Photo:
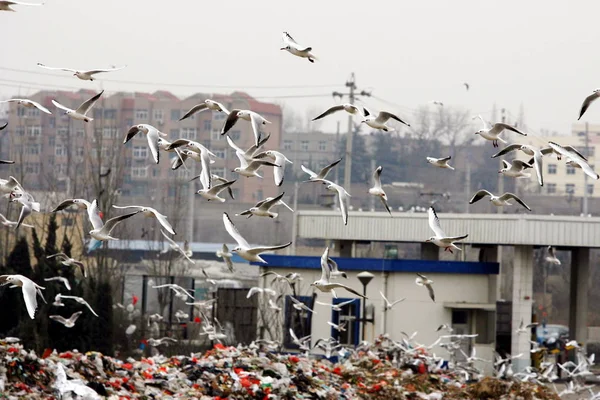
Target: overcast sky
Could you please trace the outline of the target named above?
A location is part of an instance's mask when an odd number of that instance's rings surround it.
[[[389,109],[410,123],[415,109],[435,99],[491,117],[492,104],[507,108],[516,118],[523,103],[527,127],[536,133],[544,129],[567,133],[577,117],[582,100],[600,85],[599,17],[600,2],[596,0],[574,2],[505,0],[499,1],[323,1],[289,2],[285,1],[113,0],[46,0],[43,7],[14,6],[16,13],[0,12],[0,36],[2,40],[0,63],[0,95],[5,98],[16,94],[27,95],[46,85],[50,89],[104,88],[108,91],[140,91],[169,90],[180,96],[198,92],[230,92],[237,88],[265,101],[283,101],[303,114],[311,107],[327,108],[335,102],[330,96],[292,99],[273,98],[279,96],[327,95],[333,90],[344,90],[343,85],[351,72],[355,72],[359,89],[368,89],[381,100],[367,99],[366,104],[374,109]],[[87,69],[127,64],[127,69],[101,76],[102,83],[81,81],[65,73],[64,77],[51,76],[54,72],[36,67],[38,62],[53,66]],[[314,64],[279,50],[284,29],[301,44],[311,46],[320,60]],[[600,102],[588,111],[584,118],[591,122],[600,120]],[[145,82],[141,84],[118,83],[113,80]],[[463,81],[471,85],[471,91],[464,90]],[[333,129],[336,118],[324,127]]]

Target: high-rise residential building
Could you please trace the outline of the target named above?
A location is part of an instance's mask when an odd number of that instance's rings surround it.
[[[316,171],[326,166],[334,161],[338,158],[337,138],[335,134],[331,134],[319,132],[312,132],[300,133],[296,132],[290,133],[284,131],[280,149],[294,164],[286,166],[286,175],[289,168],[295,176],[305,175],[299,166],[303,165]]]
[[[237,201],[247,203],[278,194],[273,181],[273,168],[260,169],[264,179],[239,177],[231,171],[240,163],[220,131],[226,119],[226,114],[204,111],[182,121],[178,121],[188,109],[208,98],[221,102],[229,109],[248,109],[257,112],[272,123],[261,127],[263,135],[270,134],[266,148],[279,150],[281,143],[282,112],[278,105],[261,102],[242,92],[225,95],[199,93],[182,100],[169,92],[139,93],[119,92],[101,97],[89,114],[94,120],[87,123],[71,119],[50,103],[52,99],[74,109],[96,93],[92,91],[82,90],[77,92],[41,91],[29,97],[51,110],[52,116],[11,102],[8,112],[9,127],[4,131],[1,153],[9,156],[16,161],[10,172],[26,186],[33,190],[68,191],[70,195],[94,197],[102,191],[104,183],[110,181],[113,189],[123,196],[138,198],[171,197],[176,189],[200,172],[200,167],[192,159],[176,171],[171,170],[171,161],[177,154],[161,152],[159,165],[154,164],[145,136],[140,134],[125,145],[122,141],[131,125],[143,123],[153,125],[166,135],[165,139],[171,141],[181,138],[198,141],[210,149],[217,157],[211,172],[237,181],[232,188]],[[240,148],[249,148],[254,142],[254,135],[250,123],[240,119],[228,134]]]

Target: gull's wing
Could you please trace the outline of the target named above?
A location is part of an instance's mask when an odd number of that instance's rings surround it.
[[[68,279],[65,278],[60,276],[55,276],[57,277],[45,278],[44,277],[44,281],[53,281],[57,280],[63,283],[67,289],[67,290],[71,290],[71,287],[69,282]]]
[[[519,197],[512,193],[508,192],[509,193],[504,193],[501,197],[500,195],[500,200],[504,200],[505,201],[511,199],[513,199],[518,203],[530,211],[531,211],[530,207],[525,204]]]
[[[429,207],[428,211],[428,215],[429,225],[430,227],[436,235],[437,236],[441,237],[445,237],[446,236],[442,229],[441,228],[439,219],[433,207]]]
[[[98,316],[98,315],[92,308],[87,301],[81,298],[79,299],[81,299],[80,303],[85,305],[97,318]]]
[[[391,209],[390,209],[386,199],[385,197],[379,196],[380,200],[390,215],[392,215]]]
[[[223,126],[221,131],[221,135],[225,134],[234,126],[238,119],[237,113],[242,110],[238,109],[232,109],[227,118]]]
[[[126,206],[122,206],[112,205],[113,208],[120,209],[135,209],[140,211],[145,207],[134,205]]]
[[[491,131],[494,133],[498,134],[503,130],[508,130],[519,134],[525,136],[527,136],[527,134],[510,125],[503,123],[495,123]]]
[[[306,173],[312,178],[312,177],[316,177],[317,175],[316,173],[303,165],[301,165],[301,169]]]
[[[367,297],[355,290],[343,284],[335,282],[336,283],[330,283],[329,286],[335,288],[342,288],[355,295],[366,299]]]
[[[426,287],[428,291],[429,295],[433,302],[435,302],[435,295],[434,290],[431,284],[425,284]]]
[[[582,167],[582,169],[586,174],[594,179],[599,179],[600,177],[599,175],[595,173],[589,165],[579,154],[569,151],[562,146],[554,142],[549,142],[549,145],[557,152],[564,156],[569,158],[575,162]]]
[[[297,46],[298,44],[292,37],[288,32],[283,32],[283,40],[284,42],[292,44]]]
[[[543,164],[542,153],[538,151],[535,151],[534,154],[533,161],[534,159],[533,165],[535,169],[539,185],[543,187]]]
[[[315,121],[320,119],[324,117],[334,113],[338,111],[344,110],[344,106],[342,105],[337,105],[339,106],[334,106],[330,108],[318,116],[312,119],[312,121]]]
[[[383,123],[384,123],[390,118],[408,126],[410,126],[410,124],[404,121],[397,116],[391,113],[384,111],[380,111],[377,118],[376,117],[376,122]]]
[[[562,146],[568,151],[571,151],[575,153],[580,156],[580,157],[586,161],[588,161],[586,157],[585,157],[578,151],[572,146],[570,145],[564,145],[566,146]]]
[[[8,123],[7,121],[4,125],[0,126],[0,131],[4,130],[8,125]]]
[[[502,161],[504,168],[508,168],[507,169],[511,168],[511,164],[505,160],[502,160]]]
[[[223,212],[223,222],[227,231],[232,238],[237,242],[240,247],[244,248],[248,248],[250,247],[248,243],[241,235],[235,226],[226,212]]]
[[[516,159],[512,161],[512,165],[519,168],[523,169],[527,168],[531,168],[533,167],[532,164],[534,161],[534,159],[531,160],[531,162],[525,162],[521,160]]]
[[[162,230],[160,230],[161,233],[169,243],[173,246],[178,248],[180,247],[177,243],[167,236],[165,232]]]
[[[348,203],[347,205],[348,198],[347,193],[343,187],[336,185],[335,187],[338,193],[340,208],[342,215],[344,223],[344,225],[347,225],[348,219]]]
[[[130,127],[124,140],[123,143],[124,144],[128,142],[130,140],[138,133],[141,131],[136,124],[135,126]]]
[[[147,139],[150,150],[154,160],[157,164],[159,163],[160,155],[159,149],[158,142],[159,137],[158,130],[150,129],[147,135]]]
[[[585,98],[584,102],[582,104],[579,115],[578,120],[580,120],[583,115],[587,110],[593,101],[595,101],[598,97],[599,96],[595,93],[592,94]]]
[[[380,294],[384,301],[388,307],[391,306],[390,302],[388,300],[383,293],[384,292],[379,291]]]
[[[97,94],[83,103],[77,108],[76,112],[83,115],[86,115],[88,111],[92,108],[97,101],[104,92],[104,90],[103,90]]]
[[[236,153],[244,154],[245,152],[238,146],[235,143],[229,136],[226,136],[226,139],[230,147],[234,149]]]
[[[322,169],[321,170],[318,175],[320,178],[324,179],[333,167],[334,167],[343,159],[341,158],[328,165]],[[305,169],[302,166],[303,170]],[[306,171],[305,171],[305,172],[309,173]]]
[[[204,110],[208,108],[206,103],[200,103],[200,104],[193,106],[189,111],[184,114],[185,115],[178,120],[181,121],[187,118],[196,113]]]
[[[320,280],[326,282],[330,282],[330,275],[331,271],[330,270],[328,261],[329,259],[329,247],[326,247],[326,248],[323,253],[321,259],[321,268],[322,272],[321,275]]]
[[[552,258],[556,258],[556,256],[555,249],[551,246],[550,247],[549,245],[547,249],[549,254]]]
[[[222,103],[218,102],[217,102],[213,100],[214,103],[218,105],[222,112],[223,112],[228,115],[230,112],[228,110]]]
[[[256,293],[262,293],[262,289],[258,287],[251,287],[247,294],[247,298],[249,298]]]
[[[218,185],[214,185],[211,189],[211,191],[217,194],[218,194],[225,189],[231,190],[230,187],[232,184],[236,182],[236,180],[231,180],[233,181],[227,181],[224,183]]]
[[[452,157],[451,156],[447,156],[447,157],[436,159],[440,162],[446,162],[450,160],[451,160]]]
[[[88,209],[91,205],[89,202],[83,199],[66,199],[56,206],[54,210],[50,211],[53,212],[57,212],[65,209],[75,204],[74,200],[77,200],[82,203],[85,204]]]
[[[476,192],[472,199],[469,202],[469,204],[472,204],[480,200],[486,196],[493,196],[491,195],[493,194],[486,190],[478,190],[480,191]]]
[[[22,284],[22,291],[26,308],[31,319],[34,319],[37,306],[37,290],[35,285],[32,280],[26,279],[21,278]]]
[[[127,66],[123,66],[123,67],[114,68],[98,69],[97,69],[86,71],[83,72],[87,74],[90,75],[91,75],[99,73],[110,72],[121,70],[125,68]]]
[[[26,217],[32,213],[32,209],[29,205],[22,202],[22,206],[19,218],[16,225],[15,229],[18,229],[21,225]]]
[[[203,186],[206,185],[206,189],[210,189],[212,186],[212,177],[210,165],[210,156],[206,151],[202,151],[200,155],[201,167],[201,175],[200,179]]]
[[[259,206],[262,208],[266,210],[268,210],[271,208],[284,196],[285,192],[284,192],[279,195],[275,197],[268,200],[266,200]]]
[[[450,237],[444,237],[445,240],[448,241],[452,242],[457,241],[464,239],[468,237],[468,234],[466,234],[466,235]]]
[[[252,254],[259,254],[267,251],[271,251],[278,250],[286,248],[292,244],[292,242],[288,242],[288,243],[282,245],[270,246],[266,246],[250,248],[247,251]]]
[[[299,340],[295,333],[294,332],[292,328],[290,328],[289,331],[291,337],[294,343],[295,342],[299,342]]]
[[[67,319],[60,315],[50,315],[49,318],[50,319],[57,321],[63,324],[64,326],[67,322]]]
[[[375,183],[375,187],[381,189],[381,179],[380,179],[382,171],[382,166],[378,166],[373,175],[373,178]]]
[[[50,67],[45,65],[41,63],[37,63],[37,66],[50,70],[59,70],[67,72],[73,72],[73,73],[77,72],[77,70],[68,68],[54,67]],[[19,3],[14,3],[17,4]],[[40,4],[35,4],[38,5]]]
[[[497,153],[491,156],[491,158],[495,158],[506,154],[513,151],[518,150],[520,149],[522,145],[520,144],[512,144],[505,147]]]
[[[114,228],[122,221],[131,217],[141,212],[142,211],[136,211],[134,212],[118,216],[110,219],[102,226],[102,229],[108,236]]]
[[[64,106],[53,99],[52,102],[56,107],[65,111],[74,111],[70,109],[65,106]]]
[[[175,231],[173,230],[172,226],[169,222],[166,217],[153,208],[147,207],[147,209],[151,210],[154,216],[163,227],[164,228],[170,233],[174,235]]]
[[[472,119],[478,118],[482,121],[483,125],[483,129],[489,129],[489,126],[487,122],[481,115],[476,115],[478,116],[474,116]]]
[[[255,138],[255,143],[257,147],[260,139],[260,122],[258,118],[256,113],[252,112],[250,113],[251,123],[252,127]]]

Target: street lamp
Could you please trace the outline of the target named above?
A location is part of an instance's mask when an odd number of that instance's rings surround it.
[[[366,319],[366,300],[367,286],[374,276],[371,272],[363,271],[356,276],[363,285],[363,294],[365,297],[362,302],[362,315],[360,319],[362,326],[362,341],[366,340],[365,339],[365,330],[367,322],[373,322],[375,318]]]

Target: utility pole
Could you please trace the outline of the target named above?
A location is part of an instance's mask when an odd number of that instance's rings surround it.
[[[349,115],[348,120],[348,129],[346,137],[345,165],[344,184],[345,189],[350,191],[351,179],[351,174],[352,160],[351,156],[352,152],[353,136],[354,131],[352,115]],[[349,88],[349,93],[340,93],[335,91],[331,94],[335,97],[339,97],[348,96],[350,105],[355,103],[355,90],[357,89],[355,81],[355,74],[352,73],[349,80],[346,82],[345,86]],[[363,96],[370,96],[370,93],[362,90],[359,94]]]
[[[585,217],[588,215],[588,175],[583,173],[584,177],[583,199],[582,212]],[[585,156],[589,159],[589,129],[588,122],[585,122]]]
[[[497,190],[498,194],[496,195],[501,196],[504,192],[504,174],[498,174]],[[501,122],[505,124],[506,118],[506,112],[505,108],[501,108]],[[503,164],[501,158],[499,161],[499,169],[503,169]],[[496,212],[498,213],[502,213],[502,207],[496,207]]]

